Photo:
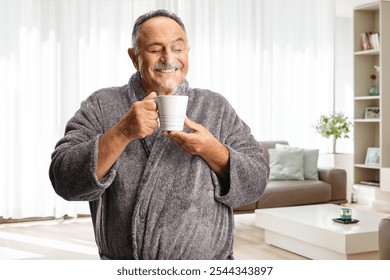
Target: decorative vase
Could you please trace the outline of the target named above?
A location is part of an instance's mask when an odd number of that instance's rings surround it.
[[[368,95],[371,96],[378,96],[379,94],[379,90],[377,85],[376,84],[372,84],[369,90],[369,91]]]
[[[374,74],[373,73],[370,77],[371,81],[372,79],[372,84],[369,90],[368,95],[371,96],[375,96],[379,95],[379,89],[376,83],[376,75]]]

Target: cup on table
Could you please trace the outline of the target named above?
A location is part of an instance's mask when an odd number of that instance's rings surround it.
[[[351,221],[352,219],[352,209],[350,208],[341,208],[340,211],[340,219],[344,221]]]
[[[157,108],[159,116],[160,128],[163,131],[182,131],[184,127],[184,122],[186,114],[188,100],[188,96],[176,95],[162,95],[156,97]]]

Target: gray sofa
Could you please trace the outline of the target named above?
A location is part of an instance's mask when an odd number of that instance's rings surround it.
[[[341,204],[347,202],[346,195],[346,174],[345,170],[339,169],[323,169],[319,168],[319,180],[287,181],[270,181],[267,186],[265,192],[259,200],[251,204],[240,207],[234,209],[234,213],[249,213],[253,212],[257,209],[264,208],[281,207],[312,204],[327,203]],[[263,146],[265,157],[269,160],[268,150],[275,148],[275,143],[284,144],[288,144],[288,141],[263,141],[259,143]]]
[[[382,219],[379,225],[378,234],[378,239],[379,245],[378,243],[379,251],[379,259],[384,260],[390,260],[390,215],[389,217]]]

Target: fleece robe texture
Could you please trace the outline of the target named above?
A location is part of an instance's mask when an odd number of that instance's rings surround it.
[[[67,200],[82,201],[89,201],[96,241],[102,258],[115,259],[232,259],[234,220],[232,208],[256,201],[264,192],[269,176],[269,165],[264,157],[262,148],[250,133],[250,129],[237,115],[234,110],[224,97],[208,90],[190,88],[186,80],[179,86],[175,94],[189,96],[187,116],[192,120],[204,126],[223,144],[228,148],[230,154],[229,171],[225,178],[219,178],[201,157],[189,154],[156,129],[154,134],[143,139],[130,142],[122,154],[112,167],[106,177],[99,181],[96,175],[99,138],[125,115],[133,103],[144,98],[140,80],[140,75],[137,71],[126,86],[101,89],[82,102],[81,107],[68,122],[64,136],[56,145],[49,171],[52,184],[57,194]]]

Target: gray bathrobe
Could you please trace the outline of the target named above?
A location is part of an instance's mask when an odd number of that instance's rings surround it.
[[[186,80],[181,84],[175,94],[185,95],[189,96],[187,115],[190,119],[206,127],[230,151],[229,172],[225,178],[219,178],[202,158],[188,153],[165,136],[157,129],[154,134],[142,140],[135,140],[130,143],[105,177],[99,181],[96,176],[99,138],[121,118],[137,100],[142,100],[145,96],[140,85],[140,76],[138,71],[131,77],[128,85],[102,89],[94,93],[82,103],[80,108],[67,124],[65,135],[57,144],[53,155],[49,173],[52,184],[57,194],[67,200],[89,201],[95,236],[101,258],[106,259],[230,259],[232,255],[234,222],[232,208],[256,201],[263,193],[268,180],[269,166],[262,153],[262,148],[252,136],[248,127],[237,115],[234,110],[223,96],[207,90],[189,88]]]

